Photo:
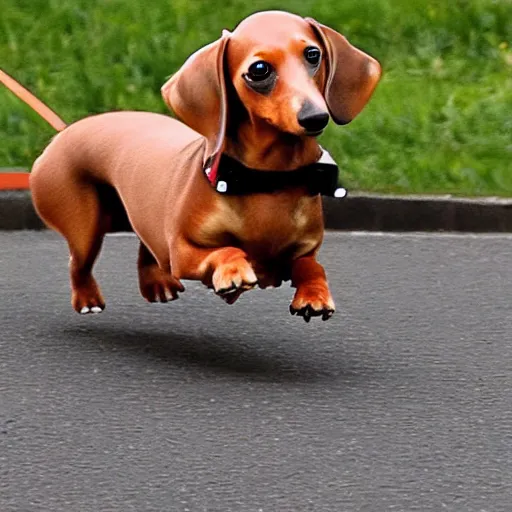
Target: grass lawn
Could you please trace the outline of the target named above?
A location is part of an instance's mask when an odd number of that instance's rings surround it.
[[[320,140],[342,166],[345,186],[353,190],[401,193],[450,193],[458,195],[512,195],[512,0],[279,0],[152,0],[2,0],[0,22],[0,66],[27,86],[69,123],[91,113],[127,109],[167,112],[158,89],[194,50],[217,38],[223,28],[233,29],[237,22],[254,11],[278,8],[315,18],[345,34],[351,42],[375,56],[383,65],[385,75],[369,105],[355,121],[346,127],[330,126]],[[0,86],[0,167],[30,166],[55,132],[7,90]]]

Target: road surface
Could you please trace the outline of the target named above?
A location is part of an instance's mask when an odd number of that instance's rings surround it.
[[[309,325],[288,313],[291,288],[248,292],[232,307],[192,282],[178,302],[165,305],[147,305],[137,292],[135,237],[108,237],[96,273],[108,302],[102,315],[79,317],[69,305],[66,246],[60,237],[49,232],[0,233],[0,511],[5,512],[201,511],[216,512],[293,512],[414,511],[509,512],[512,508],[512,240],[511,236],[472,236],[328,234],[322,254],[339,311],[328,322],[313,319]]]

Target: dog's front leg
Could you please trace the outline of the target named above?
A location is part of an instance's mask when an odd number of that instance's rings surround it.
[[[183,292],[184,288],[181,282],[175,278],[171,271],[170,267],[160,266],[148,248],[147,248],[141,240],[139,247],[138,266],[139,282],[139,286],[142,296],[149,302],[159,302],[164,303],[178,299],[178,292]]]
[[[229,304],[233,304],[243,292],[253,288],[257,283],[257,277],[247,258],[247,254],[242,250],[236,247],[210,248],[199,247],[183,242],[177,246],[171,258],[174,276],[184,279],[199,280],[207,286],[214,289],[215,293]]]
[[[296,292],[290,307],[290,312],[294,315],[302,316],[307,323],[312,316],[322,316],[323,321],[329,319],[333,314],[335,310],[335,305],[329,289],[324,268],[316,260],[314,256],[304,256],[293,261],[291,274],[292,280],[292,286],[296,287]]]

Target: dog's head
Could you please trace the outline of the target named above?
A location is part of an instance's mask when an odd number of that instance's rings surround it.
[[[379,80],[381,73],[380,65],[376,60],[351,45],[344,36],[312,19],[277,11],[256,13],[242,21],[232,33],[224,31],[220,39],[193,54],[182,67],[162,88],[163,99],[179,119],[208,139],[210,154],[222,149],[227,126],[233,119],[244,115],[254,122],[263,122],[279,131],[301,137],[319,135],[328,123],[329,113],[336,124],[347,124],[355,118],[368,102]],[[234,90],[240,112],[230,113],[228,107]]]

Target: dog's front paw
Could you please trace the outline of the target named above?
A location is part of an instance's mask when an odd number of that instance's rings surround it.
[[[302,316],[306,322],[310,321],[311,317],[317,316],[321,316],[324,321],[329,319],[335,313],[335,305],[326,282],[319,284],[305,284],[298,288],[296,292],[293,300],[290,306],[290,311],[292,315]]]
[[[258,281],[255,273],[248,261],[244,258],[239,258],[233,261],[219,265],[215,270],[212,277],[212,283],[214,291],[218,295],[229,304],[233,304],[243,292],[255,287]]]

